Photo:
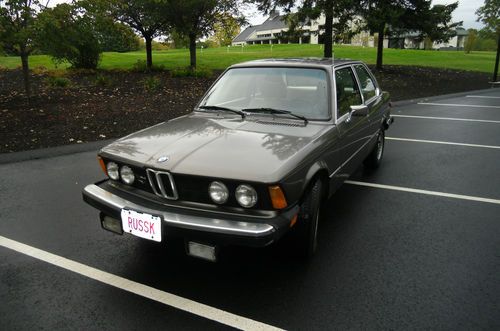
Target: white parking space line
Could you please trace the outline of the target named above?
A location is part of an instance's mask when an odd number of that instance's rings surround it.
[[[496,149],[500,149],[500,146],[486,145],[475,144],[459,143],[453,142],[439,141],[427,140],[413,139],[403,138],[389,137],[385,137],[386,140],[402,141],[409,142],[429,143],[434,144],[454,145],[459,146],[473,147],[484,148]]]
[[[475,105],[459,104],[455,104],[437,103],[418,103],[418,105],[425,105],[440,106],[459,107],[481,108],[491,108],[500,109],[500,106],[479,105]]]
[[[479,202],[496,204],[500,205],[500,200],[496,199],[487,198],[472,196],[463,195],[447,193],[443,192],[433,191],[418,189],[396,186],[379,184],[364,182],[355,181],[347,180],[345,183],[353,185],[384,189],[414,193],[422,194],[427,195],[444,197],[457,199],[473,201]]]
[[[282,330],[273,326],[243,317],[200,303],[166,292],[151,287],[80,263],[36,248],[4,237],[0,235],[0,246],[10,249],[73,272],[100,282],[138,295],[161,303],[198,316],[215,321],[228,326],[243,330]]]
[[[408,118],[423,119],[447,120],[456,121],[472,122],[491,123],[500,123],[500,121],[494,120],[488,120],[474,119],[458,118],[440,117],[424,116],[404,115],[399,115],[391,114],[392,117]]]
[[[483,98],[496,99],[500,99],[500,96],[488,96],[472,95],[468,95],[465,97],[470,98]]]

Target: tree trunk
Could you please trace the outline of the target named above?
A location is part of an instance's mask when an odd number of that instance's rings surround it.
[[[493,82],[496,82],[498,77],[498,71],[500,55],[500,37],[499,35],[497,47],[496,59],[493,76]]]
[[[25,90],[27,97],[29,103],[31,95],[30,82],[29,69],[28,54],[25,50],[21,50],[21,55],[22,67],[24,83]]]
[[[152,68],[152,38],[149,36],[145,36],[145,41],[147,60],[147,68],[150,69]]]
[[[190,60],[190,66],[192,70],[196,69],[196,34],[192,33],[190,33],[189,36],[189,40]]]
[[[333,36],[333,3],[329,3],[326,8],[325,11],[325,23],[324,46],[324,57],[327,58],[332,58],[333,48],[332,42]]]
[[[379,27],[378,32],[377,51],[376,69],[380,71],[383,67],[383,51],[384,37],[385,27],[385,23],[384,23]]]

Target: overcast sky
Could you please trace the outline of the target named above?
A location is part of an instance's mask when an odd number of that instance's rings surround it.
[[[453,16],[453,21],[463,21],[464,28],[476,28],[480,29],[483,25],[475,20],[477,19],[475,13],[478,8],[484,4],[484,0],[459,0],[459,4],[458,8],[454,11]],[[252,25],[260,24],[266,19],[261,13],[260,15],[255,8],[245,11],[247,18]],[[433,4],[449,4],[455,2],[454,0],[433,0]],[[53,6],[59,3],[66,2],[71,2],[68,0],[51,0],[49,5]]]

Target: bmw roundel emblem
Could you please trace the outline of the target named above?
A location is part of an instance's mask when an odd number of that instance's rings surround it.
[[[169,157],[167,156],[162,156],[158,158],[157,161],[159,163],[167,162],[169,159]]]

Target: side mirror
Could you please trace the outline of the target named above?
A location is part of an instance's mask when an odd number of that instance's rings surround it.
[[[375,90],[375,94],[377,97],[381,95],[382,93],[381,89],[380,88],[376,88]]]
[[[358,117],[367,116],[369,112],[369,110],[368,106],[364,105],[351,105],[350,108],[351,110],[348,117],[346,121],[348,123],[351,121],[353,116]]]
[[[359,116],[359,117],[368,115],[369,111],[368,106],[364,105],[352,105],[351,107],[350,105],[351,111],[351,116]]]

